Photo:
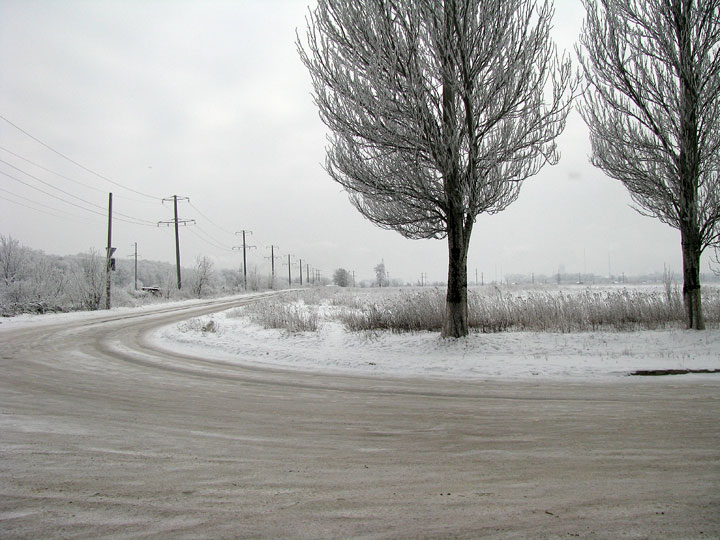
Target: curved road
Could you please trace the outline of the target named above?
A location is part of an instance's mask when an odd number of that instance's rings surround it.
[[[720,538],[720,378],[629,379],[609,384],[434,381],[348,377],[286,372],[212,362],[159,350],[146,341],[147,334],[161,325],[248,302],[248,297],[193,306],[161,307],[151,312],[99,313],[87,320],[18,328],[0,324],[0,538],[163,538],[172,539],[229,538]]]

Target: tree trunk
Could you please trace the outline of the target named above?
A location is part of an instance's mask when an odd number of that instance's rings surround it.
[[[701,295],[700,272],[700,260],[701,250],[699,238],[699,234],[684,230],[681,232],[682,240],[683,264],[683,298],[686,315],[687,329],[705,330],[705,325],[702,310]]]
[[[470,231],[464,231],[462,219],[450,219],[448,225],[448,241],[449,255],[448,278],[445,317],[441,334],[443,338],[460,338],[468,335],[467,275],[467,259]]]
[[[673,5],[678,43],[678,55],[680,66],[680,94],[679,153],[677,165],[681,181],[680,206],[680,224],[683,260],[683,297],[687,320],[687,328],[701,330],[705,329],[701,303],[700,260],[702,244],[698,222],[698,187],[700,175],[700,147],[698,133],[699,124],[698,119],[699,96],[697,84],[696,67],[693,57],[692,0],[684,0]]]

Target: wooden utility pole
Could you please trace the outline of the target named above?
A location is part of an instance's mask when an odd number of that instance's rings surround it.
[[[135,288],[136,292],[138,289],[138,261],[137,242],[135,242],[134,245],[134,270]]]
[[[242,230],[235,233],[237,235],[242,235],[243,267],[243,276],[244,290],[247,291],[247,264],[246,253],[247,249],[252,249],[257,246],[248,246],[246,243],[246,234],[253,234],[253,232],[249,230]]]
[[[279,251],[279,246],[272,245],[265,248],[271,248],[271,254],[270,258],[271,262],[271,276],[270,289],[274,288],[275,272],[275,262],[276,256],[274,252],[277,248]]]
[[[299,259],[299,274],[300,286],[304,285],[303,284],[302,264],[302,259]]]
[[[288,254],[288,282],[290,287],[292,286],[291,275],[291,256],[292,255]]]
[[[171,196],[173,197],[165,198],[164,197],[163,202],[168,201],[173,201],[174,211],[174,219],[170,221],[162,221],[158,222],[158,226],[163,225],[174,225],[175,230],[176,258],[177,284],[178,289],[181,289],[182,285],[181,275],[180,258],[179,233],[179,225],[186,225],[189,223],[195,223],[195,220],[191,219],[178,219],[178,208],[177,206],[178,200],[185,200],[189,202],[189,197],[179,197],[176,195]]]
[[[115,250],[112,246],[112,193],[109,193],[108,216],[108,232],[106,256],[106,303],[105,307],[109,310],[111,307],[111,273],[113,269],[112,266],[112,255]]]
[[[176,261],[177,281],[177,285],[178,289],[181,289],[182,282],[181,277],[180,256],[179,235],[178,213],[177,202],[177,196],[173,194],[174,210],[174,224],[175,230],[176,252]]]

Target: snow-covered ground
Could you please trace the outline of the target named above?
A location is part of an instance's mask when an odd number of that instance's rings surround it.
[[[386,375],[408,377],[440,377],[462,379],[505,378],[547,378],[618,379],[635,370],[682,369],[720,369],[720,329],[711,329],[701,332],[676,329],[651,331],[562,333],[512,332],[492,334],[473,334],[462,340],[442,340],[437,333],[393,334],[389,332],[355,333],[346,332],[339,321],[324,317],[317,332],[290,333],[283,330],[267,330],[230,310],[192,321],[161,328],[152,336],[155,342],[165,348],[227,362],[304,370],[366,375]],[[0,319],[0,330],[76,321],[91,321],[107,316],[107,311],[38,315],[26,315]],[[116,308],[111,313],[153,312],[174,305],[196,305],[204,301],[191,300],[177,303],[148,305],[140,308]],[[212,318],[215,323],[216,332],[202,332],[201,328]],[[681,376],[685,378],[720,378],[720,374]]]
[[[439,377],[461,379],[508,378],[547,378],[618,379],[636,370],[679,369],[720,369],[720,330],[712,329],[703,332],[679,330],[569,333],[510,332],[491,334],[473,334],[462,340],[442,340],[437,333],[393,334],[389,332],[359,333],[346,332],[340,322],[324,319],[318,332],[289,333],[283,330],[265,329],[233,310],[162,328],[152,338],[164,348],[187,352],[209,359],[291,369],[365,375],[385,375],[409,377]],[[211,318],[214,324],[214,331],[201,331]],[[720,374],[682,376],[720,378]]]

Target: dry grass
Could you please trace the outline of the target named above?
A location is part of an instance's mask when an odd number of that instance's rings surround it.
[[[196,317],[183,322],[178,325],[179,330],[186,333],[189,332],[198,332],[204,335],[211,333],[218,334],[222,333],[222,329],[219,323],[212,318],[207,319],[202,317]]]
[[[283,329],[293,333],[298,332],[317,331],[319,327],[319,317],[318,310],[288,297],[289,298],[274,298],[258,301],[246,307],[240,312],[235,314],[248,316],[251,320],[267,329]]]
[[[637,289],[614,289],[592,288],[561,291],[557,290],[502,290],[493,286],[468,291],[469,326],[472,330],[485,333],[512,331],[561,332],[649,330],[667,328],[684,328],[685,318],[681,295],[677,287]],[[292,332],[318,331],[323,319],[339,320],[348,331],[389,331],[397,333],[441,330],[445,311],[445,289],[367,290],[347,290],[328,288],[302,291],[280,298],[266,299],[230,313],[229,316],[245,316],[265,328],[283,329]],[[708,326],[720,325],[720,289],[708,287],[703,289],[703,308]]]
[[[674,327],[683,327],[685,318],[681,296],[677,289],[667,290],[594,290],[590,289],[574,292],[531,292],[523,294],[504,292],[496,288],[488,288],[480,292],[471,290],[468,300],[469,324],[472,329],[482,332],[521,331],[571,332],[603,330],[620,331]],[[390,330],[394,332],[440,331],[445,307],[443,290],[434,289],[417,292],[404,292],[379,302],[367,296],[365,305],[345,310],[338,316],[349,331]],[[707,324],[714,325],[720,324],[720,294],[717,289],[707,288],[704,295],[703,303]]]

